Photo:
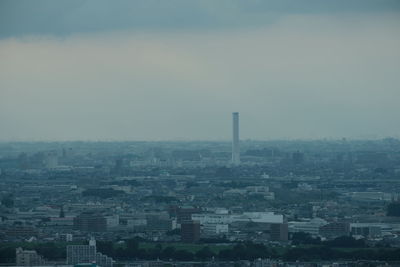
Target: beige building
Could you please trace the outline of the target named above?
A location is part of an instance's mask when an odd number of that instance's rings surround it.
[[[16,249],[16,265],[19,266],[33,266],[44,265],[44,260],[40,254],[39,256],[35,250],[24,250],[20,247]]]

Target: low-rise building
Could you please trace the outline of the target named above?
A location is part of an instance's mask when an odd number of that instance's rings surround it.
[[[36,251],[34,250],[24,250],[20,247],[16,249],[16,265],[19,266],[33,266],[44,265],[45,261],[42,256],[38,255]]]
[[[73,228],[76,230],[84,231],[89,232],[103,232],[107,230],[107,221],[105,217],[98,213],[92,212],[84,212],[74,218],[73,223]]]
[[[183,242],[187,242],[190,243],[199,241],[200,237],[200,223],[197,221],[186,221],[181,223],[181,239]]]
[[[348,236],[350,233],[350,224],[346,222],[332,222],[325,225],[322,225],[319,229],[319,234],[324,237],[329,238],[334,238],[342,236]]]

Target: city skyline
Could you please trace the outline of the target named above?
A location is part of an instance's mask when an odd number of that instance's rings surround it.
[[[89,266],[96,267],[167,266],[330,267],[399,266],[400,260],[400,63],[400,0],[34,0],[0,0],[0,266]]]

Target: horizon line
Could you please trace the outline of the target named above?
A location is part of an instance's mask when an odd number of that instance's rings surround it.
[[[102,139],[96,140],[92,139],[58,140],[26,140],[0,140],[0,143],[72,143],[76,142],[87,143],[120,143],[127,142],[160,143],[164,142],[171,143],[176,142],[180,143],[195,142],[215,142],[230,143],[233,141],[230,139],[156,139],[152,140],[128,139],[124,140],[120,139]],[[389,139],[400,140],[400,137],[386,136],[388,137],[364,138],[350,137],[334,138],[330,137],[318,138],[283,138],[261,139],[254,139],[248,138],[244,139],[240,139],[240,142],[275,142],[290,141],[288,142],[305,141],[309,142],[316,141],[374,141],[385,140]]]

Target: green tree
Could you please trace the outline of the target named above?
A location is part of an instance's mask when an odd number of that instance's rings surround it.
[[[4,248],[0,248],[0,263],[15,263],[16,254],[15,249],[16,248],[10,247],[2,247]]]
[[[1,201],[1,204],[8,208],[12,208],[14,205],[14,201],[12,195],[8,195],[8,196],[3,197]]]
[[[213,257],[215,257],[215,252],[214,254],[208,246],[203,247],[203,248],[196,252],[196,258],[200,259],[201,260],[208,260],[212,258]]]
[[[113,242],[111,241],[97,241],[96,244],[97,250],[102,253],[106,255],[111,257],[114,256],[115,251],[114,253]]]
[[[357,240],[352,237],[348,236],[340,236],[342,237],[338,237],[333,240],[328,241],[324,242],[324,244],[330,247],[353,248],[361,248],[366,246],[365,243],[366,242],[362,239]]]
[[[178,250],[174,253],[174,257],[176,260],[185,261],[190,261],[194,259],[194,254],[188,251],[184,250]]]
[[[389,204],[387,208],[387,216],[393,216],[400,217],[400,202],[393,202]]]
[[[169,246],[165,248],[164,248],[161,254],[161,258],[165,260],[168,260],[173,258],[176,251],[174,247],[170,246]]]

